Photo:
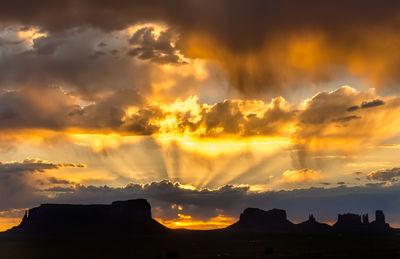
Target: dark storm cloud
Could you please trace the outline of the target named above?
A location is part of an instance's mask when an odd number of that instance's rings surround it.
[[[92,59],[96,59],[102,56],[106,55],[107,54],[103,51],[95,51],[95,52],[89,55],[88,58]]]
[[[349,112],[358,110],[360,107],[357,105],[355,105],[350,107],[346,110],[348,111],[349,111]]]
[[[150,27],[145,27],[136,31],[129,40],[129,42],[133,47],[128,53],[128,55],[138,57],[139,59],[148,60],[159,63],[164,64],[168,63],[179,64],[186,64],[177,54],[178,50],[174,45],[173,38],[173,33],[171,30],[161,31],[157,38],[154,32],[154,28]]]
[[[392,168],[390,169],[381,169],[376,171],[370,172],[371,173],[367,174],[367,178],[368,180],[383,181],[396,181],[399,176],[400,178],[400,168]]]
[[[37,186],[40,181],[33,176],[43,173],[47,170],[54,170],[66,167],[75,167],[80,168],[84,166],[80,164],[66,163],[54,163],[45,161],[38,159],[26,159],[21,162],[0,162],[0,197],[5,197],[0,200],[0,210],[4,210],[10,208],[25,208],[36,202],[42,202],[49,198],[40,192]]]
[[[137,1],[78,0],[40,1],[16,0],[0,4],[0,20],[4,23],[16,23],[39,26],[53,34],[69,29],[85,26],[99,28],[105,31],[119,30],[136,23],[151,22],[165,23],[179,33],[180,37],[175,48],[168,44],[166,39],[148,42],[132,49],[130,53],[140,58],[152,60],[163,63],[175,63],[180,61],[172,49],[179,48],[185,56],[212,59],[220,63],[228,73],[232,84],[243,93],[256,93],[262,90],[279,91],[290,89],[305,80],[314,82],[330,80],[340,72],[349,70],[357,76],[367,77],[378,84],[398,82],[400,78],[395,68],[400,61],[400,57],[394,54],[398,48],[396,28],[399,24],[400,2],[394,1],[365,0],[335,1],[324,2],[315,0],[295,1],[288,0],[276,1],[250,0],[220,0],[209,2],[193,0],[177,0],[165,1],[159,0]],[[379,67],[371,65],[379,62]]]
[[[2,3],[0,17],[3,22],[17,22],[30,25],[37,25],[52,31],[58,31],[82,25],[90,25],[107,30],[117,30],[140,21],[165,21],[180,28],[184,31],[193,29],[208,31],[225,43],[238,50],[258,45],[266,36],[263,32],[272,34],[279,30],[292,31],[304,28],[322,29],[334,33],[349,32],[354,28],[358,28],[362,26],[386,24],[395,21],[400,4],[396,1],[359,0],[327,2],[321,2],[316,0],[296,1],[285,0],[281,1],[272,1],[254,0],[250,1],[236,0],[218,0],[211,3],[192,0],[186,1],[180,0],[164,1],[160,0],[134,1],[123,0],[116,3],[111,1],[103,0],[63,0],[57,1],[41,0],[33,2],[26,0],[17,0],[10,2]],[[238,41],[238,35],[242,36]]]
[[[45,88],[38,91],[29,89],[22,91],[5,91],[0,93],[0,129],[7,129],[30,128],[44,128],[57,129],[65,127],[68,123],[68,112],[79,107],[69,98],[62,93],[60,89],[52,88]],[[48,101],[38,101],[39,99]]]
[[[84,106],[78,105],[74,96],[66,93],[61,88],[44,87],[39,88],[25,89],[18,91],[6,91],[0,92],[0,129],[4,130],[17,129],[46,129],[61,130],[73,127],[77,127],[82,129],[97,130],[127,131],[139,135],[149,135],[157,132],[158,126],[152,124],[151,119],[158,119],[163,117],[163,113],[158,107],[147,107],[143,98],[138,92],[132,89],[124,89],[115,91],[107,96],[99,99],[94,103]],[[130,117],[125,115],[125,109],[131,106],[139,107],[139,111]]]
[[[50,184],[59,184],[63,185],[68,184],[72,184],[74,183],[68,180],[58,178],[54,177],[50,177],[48,178],[47,179]]]
[[[207,134],[212,135],[213,131],[215,131],[218,127],[223,128],[225,133],[230,134],[240,133],[240,124],[244,122],[243,114],[239,110],[238,104],[233,101],[228,100],[221,103],[218,103],[212,107],[209,111],[203,111],[202,116],[202,120],[207,130]]]
[[[364,101],[360,106],[356,105],[352,106],[348,108],[347,109],[348,112],[356,111],[361,108],[362,109],[368,108],[372,108],[378,106],[384,105],[385,103],[384,101],[379,99],[376,99],[372,101]],[[351,117],[350,115],[349,117]]]
[[[100,98],[97,102],[84,107],[80,107],[69,114],[71,118],[75,121],[77,126],[86,127],[96,129],[112,129],[117,130],[124,124],[123,119],[125,115],[125,109],[131,106],[136,106],[140,107],[144,105],[144,99],[135,89],[125,89],[117,90],[107,96]]]
[[[59,46],[63,44],[65,41],[62,36],[60,37],[41,37],[33,40],[33,53],[40,55],[53,54]]]
[[[17,41],[8,40],[1,37],[0,38],[0,48],[1,46],[10,45],[14,45],[19,44],[23,42],[23,40]]]
[[[26,87],[31,87],[55,85],[61,85],[73,92],[84,100],[96,101],[98,97],[120,89],[130,89],[141,90],[144,94],[150,90],[148,86],[149,78],[149,64],[137,65],[130,57],[118,58],[112,55],[108,55],[104,49],[97,46],[100,41],[106,39],[111,40],[114,36],[92,28],[83,27],[81,28],[74,28],[64,31],[51,33],[45,36],[34,39],[31,47],[21,45],[12,52],[8,53],[0,58],[0,88],[7,89],[18,89]],[[128,44],[125,39],[118,42],[117,48],[122,49]],[[13,58],[5,58],[8,56]]]
[[[56,164],[47,162],[35,159],[26,159],[22,162],[20,162],[4,163],[0,162],[0,173],[4,174],[7,173],[32,172],[42,172],[47,169],[58,169],[60,165]]]
[[[286,126],[295,118],[296,112],[284,108],[280,105],[285,101],[281,98],[276,98],[271,102],[272,106],[265,112],[262,117],[247,115],[247,122],[245,126],[245,131],[244,135],[276,135],[280,132],[285,131]]]
[[[372,101],[366,101],[361,104],[361,108],[363,109],[364,108],[370,108],[383,105],[386,103],[384,101],[379,99],[376,99]]]
[[[53,163],[34,158],[31,159],[26,159],[21,162],[0,162],[0,173],[7,173],[30,172],[44,172],[45,170],[52,169],[58,169],[63,167],[82,168],[86,166],[82,164],[66,163]]]
[[[148,107],[143,109],[142,109],[130,117],[125,121],[124,129],[129,132],[134,133],[140,135],[151,135],[158,132],[160,126],[152,124],[151,120],[155,120],[163,118],[164,116],[163,112],[159,108],[155,107]]]

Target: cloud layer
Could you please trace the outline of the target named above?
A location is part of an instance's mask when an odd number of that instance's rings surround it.
[[[36,57],[31,59],[52,70],[49,57],[57,54],[65,43],[73,28],[93,28],[107,34],[122,30],[140,23],[150,22],[163,24],[171,28],[154,37],[154,28],[146,27],[133,32],[129,40],[133,47],[128,50],[114,44],[112,48],[107,51],[109,44],[101,40],[90,46],[96,35],[91,34],[79,49],[86,52],[85,58],[89,56],[103,61],[97,69],[113,69],[113,61],[107,58],[107,54],[128,53],[133,56],[158,63],[183,63],[179,53],[189,58],[199,58],[215,61],[228,75],[231,85],[246,95],[253,95],[265,91],[279,93],[304,85],[332,80],[344,75],[351,75],[369,80],[379,87],[395,89],[400,76],[394,68],[398,64],[400,56],[396,55],[399,38],[396,32],[399,21],[398,3],[394,1],[361,0],[339,1],[332,3],[323,3],[313,0],[303,2],[283,1],[263,1],[221,0],[211,3],[203,3],[195,0],[183,1],[178,0],[166,2],[158,0],[142,2],[121,1],[117,4],[106,1],[58,1],[54,3],[44,0],[31,3],[25,0],[20,0],[6,3],[0,15],[3,24],[20,24],[28,26],[37,26],[49,34],[34,41]],[[86,68],[89,63],[81,59],[74,62],[76,69]],[[66,70],[74,68],[70,67],[55,67],[60,75]],[[14,44],[19,41],[3,39],[3,44]],[[26,6],[28,11],[22,10],[19,6]],[[69,77],[75,76],[70,73],[65,75]],[[13,66],[8,71],[19,68]],[[62,14],[56,10],[63,10]],[[80,32],[75,29],[75,34]]]

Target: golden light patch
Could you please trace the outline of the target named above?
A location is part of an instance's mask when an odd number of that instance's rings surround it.
[[[26,30],[19,30],[18,33],[18,37],[28,42],[29,42],[30,45],[33,45],[33,40],[34,40],[41,37],[46,37],[47,35],[47,33],[41,31],[39,28],[35,27],[31,27],[30,29]]]
[[[241,138],[199,138],[186,136],[184,137],[160,137],[158,140],[162,143],[167,144],[173,141],[178,143],[181,148],[186,151],[208,157],[216,157],[225,154],[229,154],[240,153],[246,151],[261,152],[266,155],[276,152],[277,150],[286,148],[291,145],[290,139],[284,138],[267,138],[263,137]]]
[[[196,187],[190,184],[179,184],[179,188],[187,190],[196,190]]]
[[[306,168],[298,170],[289,170],[285,171],[282,175],[283,176],[282,180],[285,182],[291,183],[298,182],[304,182],[313,181],[321,179],[321,172]]]
[[[160,127],[160,134],[175,135],[180,135],[185,134],[179,126],[181,122],[176,115],[182,114],[182,116],[186,116],[187,121],[193,123],[197,123],[201,119],[201,115],[200,115],[202,107],[198,103],[198,96],[191,96],[184,100],[177,98],[175,102],[171,103],[162,103],[154,102],[153,105],[159,107],[165,113],[164,118],[152,122]]]
[[[114,149],[118,148],[122,144],[126,144],[130,143],[131,144],[137,143],[144,137],[138,136],[122,136],[116,133],[107,134],[95,133],[74,133],[72,132],[67,135],[73,142],[78,145],[89,146],[93,151],[97,153],[109,148]]]
[[[160,108],[164,116],[151,119],[149,123],[158,127],[157,136],[166,137],[182,137],[191,136],[204,138],[204,136],[215,135],[219,138],[226,138],[230,139],[248,135],[251,130],[251,125],[258,127],[262,130],[262,127],[271,127],[271,135],[278,135],[278,133],[287,136],[294,132],[295,128],[295,123],[289,120],[290,115],[290,106],[283,97],[273,98],[270,103],[265,103],[261,100],[237,100],[239,99],[228,100],[212,105],[204,104],[200,104],[198,96],[191,96],[185,99],[178,98],[173,102],[163,102],[155,101],[151,102],[151,106]],[[236,132],[230,133],[227,125],[207,126],[207,116],[216,116],[216,113],[222,109],[228,113],[234,113],[241,117],[237,122],[232,123],[238,123]],[[125,114],[134,115],[133,111],[141,112],[133,108],[128,108]],[[283,119],[282,125],[277,124],[280,119],[279,113],[288,117]],[[264,118],[264,125],[258,121]],[[253,117],[257,117],[256,121]]]
[[[182,228],[196,230],[208,230],[215,229],[224,228],[236,222],[236,219],[232,217],[227,217],[223,215],[219,215],[207,221],[199,220],[194,219],[191,215],[178,214],[178,218],[173,219],[169,220],[164,220],[160,218],[155,218],[157,221],[166,226],[173,229],[177,229]]]

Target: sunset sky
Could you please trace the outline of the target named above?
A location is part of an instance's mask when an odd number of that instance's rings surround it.
[[[14,0],[0,3],[0,231],[18,224],[25,210],[43,203],[109,203],[115,200],[146,198],[152,204],[152,216],[167,226],[200,229],[224,227],[236,221],[241,211],[247,207],[258,207],[264,209],[283,208],[293,222],[304,221],[312,212],[319,221],[334,222],[339,212],[372,213],[377,209],[383,209],[389,222],[400,227],[400,22],[400,1],[356,0],[317,1],[221,0],[139,0],[135,1],[81,0]]]

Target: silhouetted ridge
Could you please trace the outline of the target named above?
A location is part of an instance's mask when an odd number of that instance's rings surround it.
[[[119,201],[114,202],[108,205],[83,205],[61,204],[43,204],[26,212],[20,225],[8,231],[10,232],[28,234],[54,234],[58,235],[73,234],[83,234],[87,235],[96,234],[116,234],[121,235],[135,233],[154,233],[163,231],[167,229],[151,217],[151,208],[149,203],[143,199],[136,199],[138,200]]]
[[[30,209],[26,212],[20,225],[6,232],[11,234],[68,236],[68,235],[91,236],[105,235],[109,237],[136,234],[152,234],[165,232],[169,229],[156,221],[152,218],[150,205],[145,199],[135,199],[137,200],[116,201],[111,204],[105,205],[83,205],[61,204],[43,204],[38,207]],[[226,228],[227,231],[251,232],[280,233],[325,233],[328,231],[359,231],[388,232],[393,230],[385,221],[385,217],[382,210],[376,210],[374,221],[369,222],[368,214],[362,215],[349,213],[343,214],[338,214],[338,221],[332,226],[317,221],[312,213],[308,220],[298,224],[294,224],[287,219],[286,210],[274,209],[266,211],[256,208],[247,208],[241,213],[239,221]]]
[[[376,211],[376,220],[370,223],[369,224],[368,214],[362,215],[349,213],[343,214],[338,214],[338,220],[333,226],[323,223],[318,222],[312,214],[310,215],[308,220],[298,224],[294,224],[287,219],[286,210],[274,209],[267,211],[255,208],[246,208],[240,216],[239,221],[226,228],[226,230],[234,231],[255,232],[280,233],[325,233],[329,231],[363,231],[386,232],[393,229],[385,222],[385,217],[382,211]]]
[[[338,220],[333,226],[335,230],[344,231],[378,231],[383,232],[388,231],[393,229],[385,222],[385,218],[384,214],[382,210],[377,210],[375,214],[375,221],[369,222],[368,214],[362,215],[362,221],[361,219],[361,215],[348,213],[344,214],[338,214]]]
[[[331,226],[327,225],[329,224],[321,223],[317,222],[313,214],[311,214],[308,220],[298,224],[296,224],[296,230],[300,231],[301,232],[325,232],[331,229]]]

